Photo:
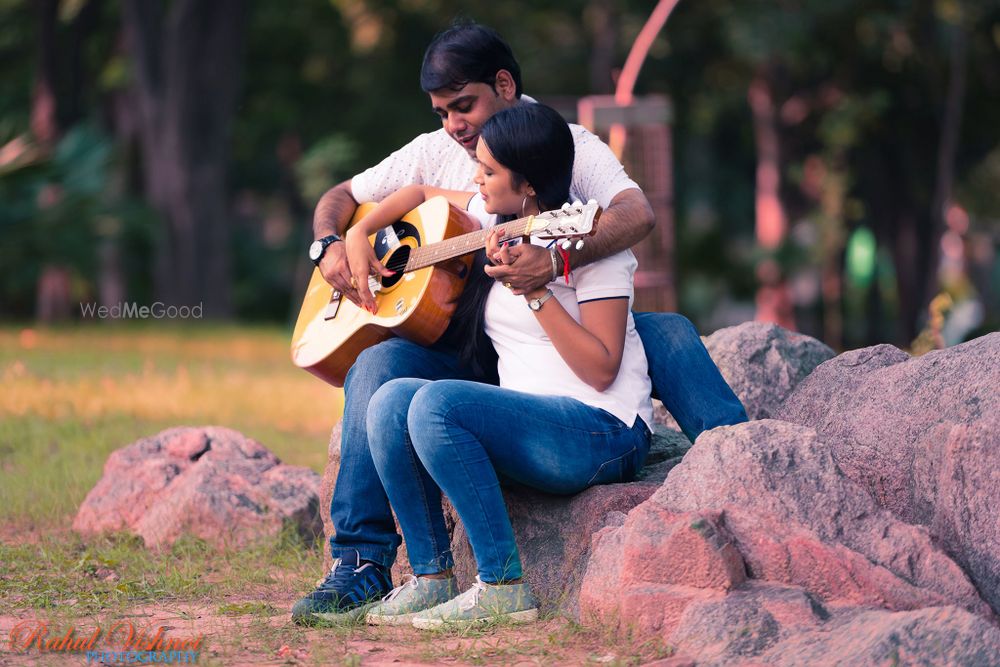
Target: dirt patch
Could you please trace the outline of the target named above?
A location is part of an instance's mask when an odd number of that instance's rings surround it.
[[[0,665],[86,664],[85,654],[42,653],[36,647],[25,653],[13,653],[8,640],[14,627],[23,622],[46,621],[49,625],[48,637],[62,637],[72,625],[76,637],[88,636],[99,626],[105,633],[116,624],[126,623],[152,637],[162,627],[167,638],[193,638],[204,635],[197,664],[204,665],[400,665],[579,665],[590,664],[637,665],[667,657],[671,652],[661,645],[634,642],[598,630],[584,628],[566,618],[552,618],[530,625],[495,627],[458,632],[423,632],[411,628],[373,627],[361,625],[318,629],[300,627],[291,623],[288,613],[294,598],[264,599],[258,597],[204,602],[167,602],[161,605],[144,604],[107,618],[75,616],[71,622],[61,621],[57,611],[37,612],[30,610],[0,616]]]

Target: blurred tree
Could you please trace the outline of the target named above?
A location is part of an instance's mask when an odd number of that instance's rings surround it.
[[[195,305],[202,302],[207,317],[227,317],[232,308],[231,246],[227,178],[232,118],[237,102],[242,70],[242,46],[245,11],[243,0],[194,1],[126,0],[124,4],[124,31],[135,69],[134,80],[146,196],[166,221],[155,257],[155,288],[162,301],[177,305]]]

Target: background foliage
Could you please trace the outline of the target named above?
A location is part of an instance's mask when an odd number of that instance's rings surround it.
[[[645,62],[636,93],[666,93],[673,100],[673,162],[677,243],[676,268],[680,307],[704,331],[752,317],[761,283],[774,279],[790,294],[796,327],[842,348],[886,340],[907,346],[926,324],[934,296],[941,322],[926,344],[950,343],[995,327],[1000,319],[1000,275],[995,257],[1000,241],[1000,107],[1000,3],[995,0],[803,0],[776,2],[681,1]],[[521,62],[528,94],[565,106],[566,99],[611,91],[616,73],[654,3],[604,0],[508,1],[475,6],[450,0],[302,0],[291,5],[257,0],[233,4],[243,23],[238,71],[212,72],[241,82],[225,161],[232,306],[224,315],[246,320],[290,321],[310,267],[304,260],[313,205],[324,189],[372,164],[416,135],[439,126],[417,82],[422,52],[433,35],[459,15],[492,25],[508,38]],[[128,300],[155,298],[159,289],[153,268],[171,220],[151,202],[136,100],[136,64],[126,38],[129,0],[0,0],[0,282],[0,317],[26,319],[39,315],[39,285],[47,266],[67,269],[72,300],[102,300],[110,283]],[[780,145],[780,198],[789,224],[779,247],[762,249],[755,238],[755,176],[759,155],[748,91],[755,81],[765,83],[775,104],[774,122]],[[51,141],[40,130],[40,83],[49,82],[55,106]],[[168,18],[188,4],[179,0],[160,5]],[[765,259],[778,266],[778,279],[760,272]]]

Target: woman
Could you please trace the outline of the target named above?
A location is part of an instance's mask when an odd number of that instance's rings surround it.
[[[415,577],[393,591],[367,614],[370,623],[411,623],[419,629],[504,618],[521,623],[537,619],[537,604],[522,576],[521,563],[499,485],[500,476],[550,493],[573,494],[592,485],[632,480],[649,449],[652,410],[646,360],[630,314],[635,258],[627,251],[574,270],[569,280],[554,280],[545,288],[518,296],[478,271],[467,290],[474,290],[470,311],[457,315],[470,331],[483,330],[496,350],[500,387],[461,380],[398,379],[387,383],[372,397],[367,416],[369,442],[375,464],[400,524]],[[395,220],[430,196],[443,195],[474,213],[499,215],[503,221],[558,207],[567,199],[573,163],[573,139],[566,123],[551,107],[526,103],[500,112],[483,125],[477,148],[479,193],[460,193],[413,185],[389,196],[347,235],[347,252],[354,277],[364,279],[371,266],[382,272],[366,237]],[[466,528],[479,569],[476,584],[460,596],[452,573],[452,558],[440,500],[441,490],[450,498]],[[513,258],[506,247],[498,247],[495,229],[488,238],[486,254],[492,263],[509,263]],[[472,360],[482,357],[484,341],[468,334],[462,356]]]

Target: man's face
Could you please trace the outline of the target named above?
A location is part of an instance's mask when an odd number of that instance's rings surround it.
[[[468,152],[471,157],[475,158],[477,144],[481,127],[492,115],[516,102],[512,95],[508,95],[502,86],[498,90],[485,83],[469,83],[457,91],[443,89],[429,93],[433,110],[441,119],[445,131]]]

